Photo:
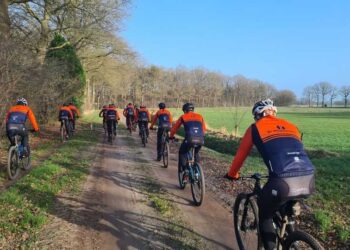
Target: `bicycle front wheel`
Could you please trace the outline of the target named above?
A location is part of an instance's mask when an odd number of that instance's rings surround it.
[[[205,182],[204,175],[203,171],[201,167],[198,163],[195,163],[194,167],[193,165],[193,172],[194,176],[192,176],[191,186],[191,190],[194,203],[196,206],[200,206],[202,203],[204,199],[205,191]]]
[[[27,145],[27,154],[29,154],[25,157],[21,159],[20,158],[20,162],[22,169],[27,170],[29,170],[31,168],[31,164],[30,149],[29,145]]]
[[[167,168],[168,166],[168,161],[169,149],[169,145],[166,141],[165,144],[163,146],[163,152],[162,156],[163,160],[163,164],[164,168]]]
[[[262,245],[259,234],[259,230],[258,207],[256,203],[255,197],[250,197],[243,193],[242,193],[237,196],[233,209],[234,221],[234,226],[237,242],[240,250],[262,249]]]
[[[9,151],[8,160],[7,170],[8,176],[9,179],[12,180],[16,179],[18,177],[20,168],[19,165],[19,157],[17,149],[15,146],[12,146]]]
[[[307,233],[302,231],[295,231],[290,234],[287,237],[285,241],[283,249],[290,250],[322,250],[324,249],[317,240]]]
[[[66,134],[67,136],[65,125],[61,125],[60,129],[60,133],[61,141],[64,142],[66,141]]]

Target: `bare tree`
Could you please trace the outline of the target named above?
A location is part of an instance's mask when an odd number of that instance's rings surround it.
[[[313,100],[314,94],[313,88],[309,86],[307,87],[305,87],[303,91],[303,95],[305,99],[306,100],[307,100],[308,105],[310,108]]]
[[[330,96],[330,106],[333,107],[333,102],[336,97],[337,97],[338,93],[338,91],[336,87],[335,86],[331,86],[331,89],[329,94]]]
[[[340,95],[342,95],[342,96],[344,99],[344,106],[346,109],[347,105],[348,98],[350,94],[350,85],[344,85],[346,86],[342,86],[339,91]]]
[[[277,96],[276,94],[275,101],[276,105],[281,106],[289,106],[296,103],[296,97],[294,93],[292,91],[288,90],[284,90],[277,92]]]
[[[316,99],[316,105],[318,108],[319,104],[319,99],[321,92],[319,84],[314,84],[312,87],[313,94]]]
[[[320,93],[322,97],[322,107],[325,107],[325,95],[326,97],[330,93],[332,89],[332,85],[330,83],[326,82],[321,82],[317,85],[319,86]]]

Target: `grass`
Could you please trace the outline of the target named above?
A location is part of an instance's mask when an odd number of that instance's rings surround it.
[[[6,248],[10,246],[13,248],[30,248],[36,239],[36,234],[47,221],[49,213],[54,209],[55,200],[55,196],[63,192],[79,192],[81,182],[88,173],[89,161],[77,157],[86,149],[97,142],[97,134],[93,134],[87,130],[82,130],[75,135],[74,139],[60,147],[47,159],[31,170],[31,172],[16,182],[11,188],[0,194],[0,248]]]
[[[316,194],[306,201],[314,210],[314,216],[320,231],[325,237],[335,233],[341,242],[346,242],[350,241],[350,172],[349,164],[350,160],[350,141],[348,138],[350,134],[350,109],[336,108],[279,108],[278,113],[278,117],[286,119],[297,125],[299,129],[303,134],[303,142],[316,169]],[[204,119],[211,129],[218,131],[222,131],[229,135],[233,133],[235,120],[235,112],[237,111],[239,117],[243,117],[238,130],[239,135],[243,135],[246,129],[253,121],[251,114],[250,108],[197,108],[195,111],[203,115]],[[213,133],[208,133],[205,139],[205,145],[210,148],[222,153],[233,156],[235,153],[239,144],[239,140],[225,136]],[[260,158],[259,154],[254,150],[247,159],[242,172],[250,173],[258,171],[266,171],[266,167]],[[179,116],[183,111],[172,109],[174,116]]]

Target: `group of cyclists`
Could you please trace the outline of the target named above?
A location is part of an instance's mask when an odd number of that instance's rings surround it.
[[[264,186],[258,200],[259,214],[259,229],[265,249],[274,249],[276,245],[276,237],[272,217],[281,205],[292,199],[300,197],[309,197],[314,191],[315,187],[314,168],[304,149],[299,130],[295,125],[283,119],[277,118],[277,108],[270,99],[265,99],[254,104],[252,112],[255,122],[247,129],[241,141],[228,173],[223,177],[230,180],[239,180],[239,171],[253,146],[256,147],[264,161],[269,173],[268,181]],[[142,104],[139,108],[130,103],[123,109],[123,114],[126,118],[128,129],[138,122],[139,128],[142,124],[147,130],[147,137],[149,133],[148,128],[153,129],[156,122],[158,126],[157,139],[157,161],[161,159],[160,144],[160,137],[164,131],[170,132],[169,139],[173,139],[179,128],[183,125],[185,133],[184,139],[179,150],[178,166],[183,170],[186,164],[186,155],[191,147],[195,146],[195,161],[200,161],[199,152],[204,142],[204,135],[206,131],[206,125],[202,116],[194,112],[195,106],[191,103],[185,103],[182,108],[184,114],[178,118],[174,125],[172,116],[164,103],[159,103],[159,109],[152,119],[146,107]],[[28,132],[25,126],[28,117],[35,132],[39,130],[36,119],[26,99],[21,98],[17,100],[16,105],[10,108],[6,116],[6,130],[9,141],[13,144],[13,139],[16,134],[21,136],[24,149],[28,144]],[[116,133],[116,127],[120,118],[117,108],[113,103],[102,108],[100,114],[109,132]],[[72,123],[75,130],[75,119],[80,116],[80,111],[70,102],[59,109],[59,120],[66,125],[67,117]],[[27,154],[26,148],[24,154]]]

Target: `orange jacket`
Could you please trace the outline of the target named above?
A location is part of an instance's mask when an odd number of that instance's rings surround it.
[[[202,126],[203,131],[203,135],[206,131],[206,126],[203,118],[201,115],[190,111],[190,112],[184,114],[177,120],[175,124],[172,128],[170,132],[170,137],[174,137],[177,131],[181,126],[183,124],[185,125],[186,123],[193,122],[200,122]]]
[[[70,108],[67,106],[63,106],[61,107],[60,108],[59,113],[61,113],[61,111],[67,111],[69,114],[69,119],[73,119],[74,118],[73,113],[71,109],[72,108]]]
[[[39,128],[35,117],[30,107],[22,105],[14,105],[16,106],[12,106],[9,110],[6,117],[6,123],[10,123],[25,124],[27,117],[29,117],[30,123],[31,121],[32,126],[35,131],[39,131]]]
[[[70,108],[73,113],[74,116],[74,112],[77,116],[78,117],[80,117],[80,113],[76,106],[74,105],[69,105],[68,107]]]
[[[169,117],[170,124],[171,126],[173,119],[172,121],[172,116],[169,110],[165,109],[162,109],[158,110],[154,116],[150,127],[152,128],[153,126],[156,122],[159,117],[163,115],[168,115]]]
[[[233,160],[228,174],[230,177],[237,178],[239,177],[239,171],[250,152],[254,144],[258,144],[257,146],[259,151],[264,160],[269,169],[274,155],[278,156],[278,152],[283,150],[285,148],[292,147],[290,145],[295,145],[295,141],[298,141],[297,145],[301,144],[301,136],[296,126],[285,120],[278,118],[274,116],[267,116],[257,121],[247,129],[242,139],[239,147]],[[262,145],[270,142],[276,139],[282,139],[277,142],[273,144],[277,146],[273,150],[275,153],[268,155],[269,153],[263,150],[259,150],[259,144]],[[279,158],[278,161],[283,166],[283,158]],[[270,150],[274,146],[269,146]]]
[[[147,108],[139,108],[136,113],[136,119],[134,120],[138,120],[139,113],[142,112],[146,112],[147,113],[148,121],[151,121],[151,117],[149,112]]]

